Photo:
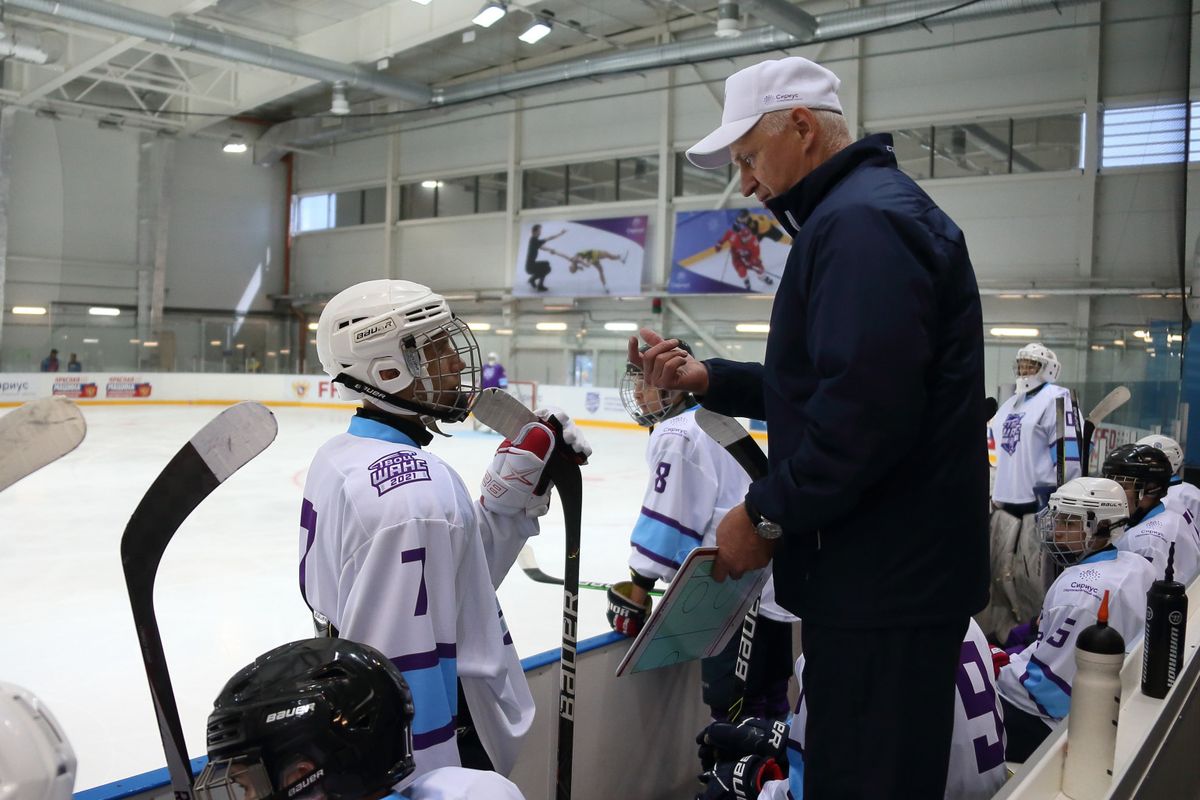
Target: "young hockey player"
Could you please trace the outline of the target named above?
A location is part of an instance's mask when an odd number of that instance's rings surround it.
[[[207,725],[208,763],[195,782],[196,800],[371,800],[388,797],[394,800],[520,800],[523,796],[510,781],[491,771],[444,767],[425,773],[396,793],[392,788],[414,772],[414,697],[400,671],[375,648],[333,637],[291,642],[269,651],[235,674],[218,695]]]
[[[1200,573],[1200,537],[1190,511],[1177,512],[1163,504],[1173,473],[1166,452],[1148,444],[1130,444],[1117,447],[1106,456],[1103,465],[1104,476],[1118,482],[1126,493],[1130,518],[1128,529],[1117,546],[1121,549],[1144,556],[1159,573],[1165,566],[1171,542],[1176,544],[1174,567],[1176,579],[1186,586]]]
[[[803,680],[804,656],[798,657],[794,670],[801,689],[794,714],[783,734],[787,736],[786,747],[778,745],[782,729],[762,720],[748,720],[738,726],[715,723],[699,736],[702,760],[707,756],[712,766],[708,771],[705,791],[700,800],[751,800],[803,800],[805,724],[807,713]],[[1004,731],[1000,704],[995,685],[994,651],[973,619],[964,638],[956,679],[956,698],[952,745],[944,800],[989,800],[1005,782]],[[773,778],[777,767],[787,778]],[[736,780],[742,793],[733,788]],[[917,729],[907,735],[921,735]]]
[[[7,800],[72,800],[77,764],[76,756],[59,723],[47,707],[32,692],[13,684],[0,682],[0,798]]]
[[[1184,511],[1189,512],[1193,525],[1200,519],[1200,489],[1190,483],[1184,482],[1181,474],[1184,458],[1181,446],[1172,438],[1158,434],[1139,439],[1137,444],[1149,445],[1163,451],[1167,456],[1173,473],[1167,493],[1162,502],[1169,509],[1183,515]]]
[[[471,766],[493,766],[506,775],[532,719],[534,705],[494,591],[550,503],[549,493],[532,494],[556,440],[549,426],[529,423],[514,442],[503,441],[484,479],[484,498],[469,492],[454,469],[426,449],[439,421],[461,421],[467,414],[479,379],[479,350],[466,324],[453,316],[444,299],[423,286],[395,279],[361,283],[335,295],[321,314],[317,334],[319,359],[343,398],[364,400],[346,431],[320,447],[308,471],[300,522],[300,591],[319,622],[327,620],[335,634],[376,647],[400,668],[414,693],[417,708],[413,732],[417,776],[437,767],[460,765],[460,753]],[[563,414],[563,438],[585,456],[591,449]],[[482,744],[459,733],[473,726]]]
[[[609,591],[608,620],[616,632],[635,637],[645,622],[651,607],[648,593],[658,580],[671,581],[687,555],[697,546],[713,546],[717,525],[727,511],[744,499],[750,479],[738,462],[696,424],[694,412],[699,405],[688,392],[663,391],[644,385],[640,367],[629,363],[620,389],[624,406],[638,424],[651,430],[645,458],[651,474],[631,537],[630,581],[618,583]],[[792,666],[791,625],[797,619],[774,603],[773,583],[769,579],[760,601],[741,715],[778,718],[788,714],[787,685]],[[734,674],[740,637],[735,635],[724,652],[702,662],[703,696],[715,719],[723,719],[742,696],[740,681]],[[691,347],[681,341],[679,347],[691,354]]]
[[[988,439],[994,443],[997,460],[990,529],[992,584],[989,606],[975,617],[987,635],[1002,643],[1013,626],[1029,621],[1037,611],[1052,577],[1034,531],[1034,516],[1039,506],[1037,495],[1042,494],[1041,504],[1057,484],[1056,399],[1065,398],[1065,435],[1064,445],[1066,481],[1080,475],[1079,449],[1075,434],[1075,413],[1068,390],[1054,384],[1061,369],[1055,353],[1039,343],[1032,343],[1019,349],[1014,364],[1016,390],[988,423]]]
[[[1145,559],[1114,546],[1113,541],[1128,522],[1129,510],[1124,488],[1109,478],[1077,478],[1063,485],[1050,496],[1048,507],[1038,514],[1037,527],[1043,546],[1056,563],[1065,568],[1047,592],[1038,621],[1037,641],[1014,655],[1001,670],[998,682],[1007,737],[1006,759],[1023,763],[1070,709],[1071,684],[1076,671],[1074,647],[1078,633],[1095,622],[1104,591],[1109,591],[1110,625],[1120,633],[1129,648],[1143,635],[1146,594],[1156,575]]]

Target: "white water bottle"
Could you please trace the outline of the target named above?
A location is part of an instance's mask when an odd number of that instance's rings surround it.
[[[1072,683],[1070,708],[1068,720],[1068,742],[1063,774],[1062,792],[1074,800],[1099,800],[1107,794],[1112,781],[1121,697],[1120,672],[1125,658],[1125,643],[1119,632],[1108,626],[1108,590],[1106,590],[1099,610],[1097,623],[1082,631],[1076,642],[1076,675]]]

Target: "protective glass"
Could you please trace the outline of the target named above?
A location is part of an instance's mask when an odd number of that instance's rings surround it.
[[[412,399],[434,411],[439,418],[457,422],[465,419],[478,392],[482,364],[479,347],[469,327],[455,316],[448,322],[429,331],[404,337],[401,350],[408,372],[415,377]]]
[[[196,780],[193,789],[196,800],[268,800],[274,793],[274,788],[269,778],[267,770],[261,761],[252,757],[240,757],[235,759],[219,759],[209,762]]]
[[[1090,549],[1095,526],[1095,520],[1093,514],[1062,511],[1055,511],[1049,507],[1037,512],[1035,519],[1036,528],[1041,545],[1057,564],[1064,567],[1074,564]]]
[[[638,365],[628,364],[620,385],[620,396],[626,412],[641,426],[650,427],[669,416],[673,405],[670,398],[672,393],[645,385],[643,371]]]

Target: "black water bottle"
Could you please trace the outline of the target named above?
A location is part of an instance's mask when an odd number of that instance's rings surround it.
[[[1156,698],[1164,698],[1175,681],[1182,666],[1188,604],[1185,585],[1174,580],[1173,562],[1175,546],[1171,542],[1164,579],[1155,581],[1147,594],[1146,625],[1141,682],[1141,690],[1145,695]]]

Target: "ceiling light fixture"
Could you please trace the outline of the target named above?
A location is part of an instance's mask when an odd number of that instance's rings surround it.
[[[739,38],[742,33],[740,22],[740,10],[736,0],[718,0],[717,13],[718,17],[715,34],[719,38]]]
[[[499,328],[494,331],[495,334],[505,336],[509,336],[513,335],[513,330],[510,328]]]
[[[538,19],[518,37],[520,41],[531,45],[537,43],[551,32],[551,27],[548,22]]]
[[[638,330],[638,324],[634,322],[627,322],[616,321],[612,322],[606,322],[604,325],[605,330],[617,332],[630,332]]]
[[[315,322],[310,322],[307,326],[308,330],[313,331],[318,330],[319,323]]]
[[[492,325],[487,322],[469,322],[468,325],[469,329],[473,331],[489,331],[492,329]]]
[[[120,309],[113,307],[89,307],[89,315],[102,316],[120,316]]]
[[[85,344],[95,344],[99,343],[99,340],[95,338],[85,338],[81,340]]]
[[[565,331],[568,327],[565,322],[537,322],[536,327],[537,331],[556,332]]]
[[[430,4],[432,0],[411,0],[414,2],[420,5],[426,6]]]
[[[765,334],[770,332],[770,325],[766,323],[739,323],[735,325],[735,330],[740,333],[750,333]]]
[[[425,180],[421,182],[421,187],[427,189],[433,189],[440,188],[444,186],[444,182],[436,180]]]
[[[488,28],[504,17],[508,10],[503,2],[488,2],[472,20],[472,23],[480,27]]]
[[[15,306],[11,309],[13,314],[24,315],[44,315],[48,312],[45,307],[27,306]]]
[[[989,330],[991,335],[997,337],[1010,337],[1035,338],[1039,336],[1039,329],[1031,327],[994,327]]]
[[[225,141],[222,148],[222,152],[230,154],[239,154],[244,153],[248,150],[248,146],[241,133],[232,133]]]
[[[222,343],[221,340],[210,340],[209,344],[211,345],[209,346],[221,346]]]
[[[331,105],[330,110],[331,114],[342,116],[350,114],[350,107],[346,95],[346,84],[342,81],[338,81],[333,84]]]

